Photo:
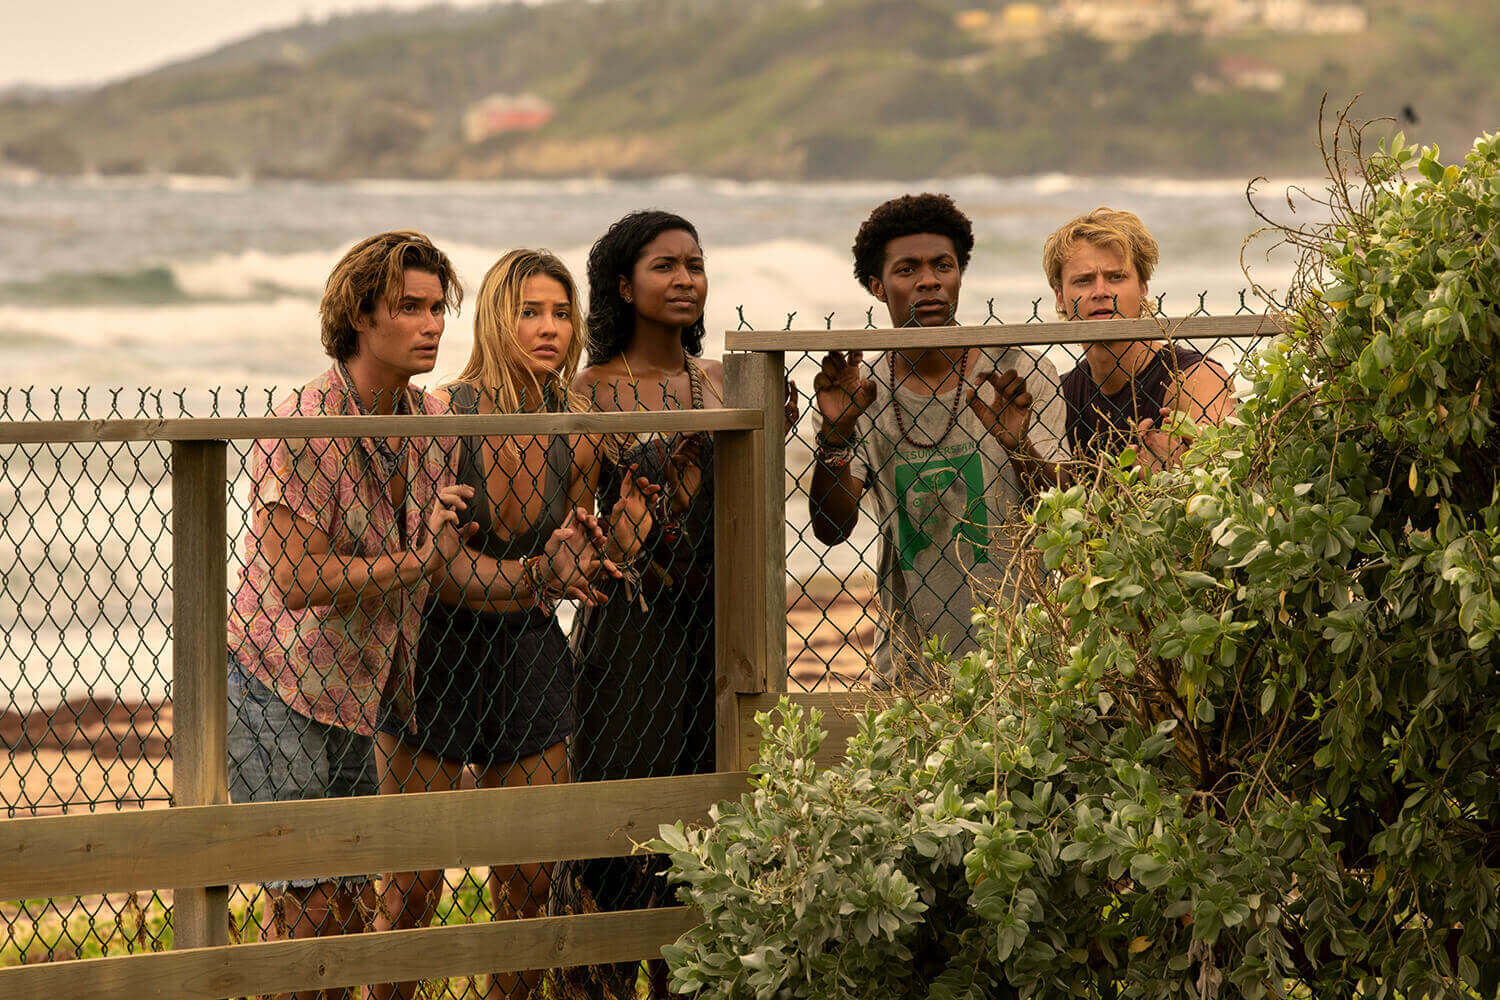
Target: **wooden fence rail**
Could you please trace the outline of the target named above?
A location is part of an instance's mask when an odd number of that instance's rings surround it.
[[[701,821],[714,803],[741,795],[761,738],[753,714],[774,705],[786,687],[783,352],[948,346],[1031,345],[1157,338],[1248,338],[1279,332],[1270,316],[895,330],[728,332],[725,409],[675,412],[0,422],[0,445],[151,440],[173,444],[173,583],[174,807],[167,810],[0,820],[0,900],[174,887],[175,952],[0,968],[0,998],[99,996],[207,998],[641,959],[657,954],[698,919],[686,908],[590,914],[262,943],[227,945],[226,885],[263,880],[620,856],[670,821]],[[444,436],[634,432],[714,432],[717,758],[720,773],[628,781],[229,806],[225,790],[226,440],[271,437]],[[819,760],[836,760],[869,693],[793,694],[793,700],[823,709],[830,734]]]

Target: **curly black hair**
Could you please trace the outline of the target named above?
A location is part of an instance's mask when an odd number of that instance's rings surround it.
[[[635,307],[623,299],[619,287],[621,277],[630,278],[643,249],[661,233],[676,230],[684,231],[701,243],[695,226],[676,214],[657,210],[646,210],[628,214],[614,223],[591,247],[587,265],[589,288],[588,337],[588,366],[600,365],[623,353],[635,330]],[[683,349],[691,356],[702,356],[705,331],[702,317],[682,332]]]
[[[875,208],[860,228],[853,244],[854,275],[862,288],[869,292],[871,279],[878,279],[882,274],[887,246],[893,240],[909,235],[929,233],[948,237],[955,247],[960,271],[966,270],[974,244],[972,224],[968,216],[958,209],[951,197],[942,194],[925,193],[916,195],[905,195],[888,201]]]

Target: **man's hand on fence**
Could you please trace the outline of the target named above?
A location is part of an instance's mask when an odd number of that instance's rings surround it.
[[[460,526],[459,513],[467,509],[468,501],[474,496],[472,486],[454,485],[440,489],[428,513],[426,521],[426,537],[416,550],[427,577],[436,577],[462,551],[465,542],[477,532],[478,526],[473,522]]]
[[[1025,451],[1028,445],[1027,436],[1031,420],[1032,396],[1023,377],[1014,369],[1009,369],[1002,374],[992,370],[978,377],[974,388],[969,391],[968,405],[979,419],[985,430],[1009,451]],[[979,391],[987,383],[995,392],[994,402],[985,401]]]
[[[1140,439],[1140,446],[1137,450],[1139,464],[1150,473],[1158,472],[1171,465],[1176,464],[1187,449],[1187,440],[1179,434],[1159,426],[1157,420],[1146,418],[1137,422],[1136,429]],[[1173,419],[1176,412],[1169,407],[1162,410],[1160,424],[1165,425]]]
[[[862,351],[833,351],[823,357],[821,370],[814,380],[814,389],[817,405],[823,420],[822,436],[832,444],[848,442],[853,439],[858,419],[876,399],[877,389],[875,382],[861,375]]]

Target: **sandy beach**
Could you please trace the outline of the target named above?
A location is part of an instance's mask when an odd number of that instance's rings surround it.
[[[7,751],[7,761],[0,768],[0,803],[7,817],[57,814],[63,812],[165,807],[172,790],[170,751],[173,712],[170,703],[83,697],[26,713],[9,710],[0,713],[0,739]],[[852,594],[833,579],[815,579],[801,589],[791,587],[788,615],[789,688],[794,691],[839,690],[861,685],[874,637],[873,594]]]

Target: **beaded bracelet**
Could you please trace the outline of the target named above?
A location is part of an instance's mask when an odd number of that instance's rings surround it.
[[[675,545],[682,536],[682,524],[670,515],[670,504],[664,493],[658,493],[655,498],[655,509],[653,513],[655,521],[661,532],[662,539],[669,545]]]
[[[815,460],[820,464],[834,470],[842,469],[850,465],[856,455],[856,447],[853,441],[838,443],[831,442],[820,429],[815,440]]]
[[[534,599],[539,603],[548,596],[546,582],[541,568],[547,557],[543,555],[538,555],[522,560],[523,575],[531,587]]]

